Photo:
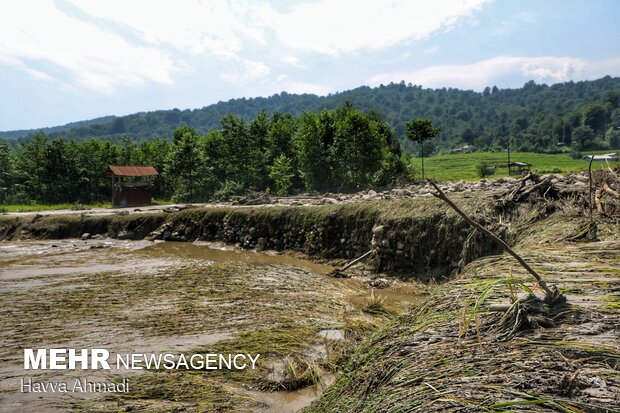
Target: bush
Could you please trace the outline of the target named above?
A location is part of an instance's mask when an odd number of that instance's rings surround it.
[[[244,187],[239,183],[231,180],[227,180],[213,195],[213,199],[220,201],[229,200],[232,196],[241,194],[244,190]]]
[[[485,161],[481,161],[476,165],[476,169],[477,173],[480,178],[485,178],[486,176],[493,175],[495,172],[495,166],[488,165]]]
[[[413,157],[410,153],[406,153],[401,156],[401,161],[404,166],[405,171],[404,171],[407,177],[412,180],[415,180],[416,176],[418,172],[413,162]]]
[[[578,160],[576,159],[581,159],[583,158],[583,154],[581,152],[577,151],[571,151],[570,156],[573,159]]]

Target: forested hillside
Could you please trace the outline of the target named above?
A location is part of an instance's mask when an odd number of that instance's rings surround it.
[[[33,130],[19,130],[3,132],[0,132],[0,138],[9,139],[17,139],[30,136],[36,133],[43,133],[56,136],[63,136],[65,132],[75,130],[79,128],[87,128],[90,126],[106,124],[111,122],[117,118],[114,116],[106,116],[89,120],[73,122],[60,126],[49,127]]]
[[[572,146],[575,150],[617,148],[620,143],[620,79],[608,76],[594,81],[570,82],[549,86],[531,81],[518,89],[500,89],[490,86],[481,93],[456,89],[427,89],[414,85],[407,85],[403,82],[371,88],[366,86],[324,97],[306,94],[296,95],[283,92],[267,98],[236,99],[193,110],[166,110],[111,118],[107,121],[97,120],[75,126],[53,128],[45,131],[51,138],[82,139],[93,137],[118,139],[126,135],[138,141],[158,137],[170,139],[173,131],[182,125],[190,125],[201,135],[213,129],[221,129],[220,119],[230,112],[250,121],[261,111],[287,113],[298,116],[303,112],[317,112],[323,109],[333,109],[348,101],[361,111],[376,110],[394,128],[399,138],[403,140],[405,122],[418,118],[430,118],[442,131],[440,137],[429,144],[428,150],[436,151],[470,143],[481,149],[499,149],[506,146],[507,137],[511,137],[513,148],[524,151],[553,152],[564,146]],[[20,132],[1,132],[0,137],[13,138],[30,134],[35,131]]]

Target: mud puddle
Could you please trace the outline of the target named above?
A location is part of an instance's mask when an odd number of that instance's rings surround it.
[[[332,266],[316,263],[311,261],[272,251],[258,252],[254,250],[245,250],[237,248],[221,243],[199,241],[194,243],[174,242],[167,241],[165,242],[157,242],[147,248],[148,253],[173,255],[174,257],[207,260],[216,262],[241,262],[253,265],[271,265],[275,264],[292,266],[304,268],[318,274],[326,274],[333,270]]]
[[[270,392],[250,391],[244,392],[261,404],[253,410],[257,413],[295,413],[310,405],[314,400],[318,398],[323,390],[335,381],[335,376],[331,375],[327,375],[322,378],[322,383],[315,386],[311,386],[293,391],[282,391]]]

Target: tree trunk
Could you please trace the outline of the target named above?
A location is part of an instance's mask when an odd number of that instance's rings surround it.
[[[515,252],[502,240],[494,234],[473,220],[468,216],[450,200],[440,188],[432,181],[430,181],[431,185],[436,189],[437,193],[432,193],[434,196],[444,201],[468,223],[475,228],[483,233],[494,241],[517,260],[536,280],[549,300],[554,300],[558,293],[551,290],[541,276],[532,268]]]

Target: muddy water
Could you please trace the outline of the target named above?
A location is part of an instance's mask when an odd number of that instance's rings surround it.
[[[308,387],[292,392],[258,390],[269,374],[265,363],[258,375],[226,374],[197,376],[181,373],[163,376],[150,372],[118,372],[86,371],[90,380],[113,380],[125,377],[139,386],[141,379],[156,380],[151,396],[120,397],[97,394],[40,394],[19,392],[20,380],[26,377],[41,381],[68,382],[81,374],[75,371],[24,371],[23,348],[107,348],[112,354],[178,352],[252,348],[274,363],[280,362],[290,354],[312,354],[311,359],[329,354],[325,343],[343,340],[346,320],[369,317],[361,312],[371,292],[360,279],[339,280],[325,276],[332,267],[285,255],[237,250],[217,244],[156,243],[109,240],[92,241],[65,240],[51,241],[0,243],[0,412],[95,410],[169,411],[176,409],[192,412],[205,404],[221,411],[294,412],[315,400],[320,389]],[[402,310],[419,298],[418,291],[400,285],[396,288],[374,291],[388,305]],[[199,397],[185,389],[200,386],[206,390]],[[322,380],[329,383],[334,377],[323,371]],[[290,343],[280,344],[283,338],[292,337]]]
[[[156,242],[152,246],[148,247],[148,251],[157,254],[170,254],[180,258],[202,259],[217,262],[241,262],[254,265],[267,265],[272,264],[287,265],[309,269],[313,272],[319,274],[326,274],[333,270],[333,267],[294,257],[289,255],[276,253],[272,251],[260,252],[252,250],[244,250],[229,246],[222,243],[206,242],[196,242],[192,243],[176,242]]]

